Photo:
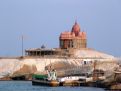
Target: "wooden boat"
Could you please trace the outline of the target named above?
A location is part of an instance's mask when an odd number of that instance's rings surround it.
[[[32,85],[34,85],[47,86],[55,87],[59,86],[59,82],[55,80],[47,81],[49,80],[32,80]]]
[[[48,80],[48,79],[47,75],[42,75],[34,74],[32,77],[32,85],[36,85],[45,86],[49,86],[54,87],[59,86],[59,82],[56,80]]]

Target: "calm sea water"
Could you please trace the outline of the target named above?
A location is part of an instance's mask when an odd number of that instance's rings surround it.
[[[31,81],[0,81],[0,91],[104,91],[104,90],[100,88],[86,87],[50,87],[36,86],[32,86]]]

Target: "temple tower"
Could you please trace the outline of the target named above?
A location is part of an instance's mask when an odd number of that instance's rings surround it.
[[[87,46],[87,42],[86,33],[81,31],[81,30],[79,25],[76,21],[72,28],[71,32],[63,32],[61,33],[59,38],[60,42],[60,47],[61,49],[74,48],[86,48]]]

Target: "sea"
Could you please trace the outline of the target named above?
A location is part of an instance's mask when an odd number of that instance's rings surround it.
[[[0,81],[0,91],[105,91],[105,90],[101,88],[87,87],[68,87],[70,86],[64,87],[51,87],[37,86],[33,86],[31,81]]]

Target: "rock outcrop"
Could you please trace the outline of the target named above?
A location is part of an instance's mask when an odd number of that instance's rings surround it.
[[[32,74],[36,72],[37,70],[36,66],[34,65],[31,66],[24,64],[23,67],[13,73],[11,77],[13,77],[25,75]]]
[[[80,72],[86,71],[90,69],[91,66],[92,69],[90,70],[93,70],[93,63],[95,59],[96,58],[92,59],[90,59],[84,58],[86,59],[80,58],[28,58],[24,57],[26,58],[1,58],[0,61],[0,76],[1,80],[3,77],[4,79],[10,77],[14,77],[25,76],[25,75],[29,78],[30,75],[34,73],[40,73],[44,71],[45,70],[45,66],[47,66],[51,65],[57,70],[61,71],[63,74],[71,72],[72,73],[81,71]],[[107,71],[111,71],[117,66],[117,62],[115,60],[111,59],[100,59],[98,60],[97,58],[97,64],[96,68],[98,69],[102,69],[106,71],[107,69]]]

